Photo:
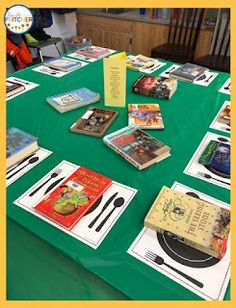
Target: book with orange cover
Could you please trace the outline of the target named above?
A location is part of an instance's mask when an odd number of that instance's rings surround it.
[[[42,200],[35,208],[37,212],[59,224],[68,229],[71,229],[78,221],[94,204],[98,199],[111,184],[112,180],[100,174],[94,172],[90,170],[83,167],[79,167],[71,176],[64,181],[61,185],[51,192],[49,196]]]

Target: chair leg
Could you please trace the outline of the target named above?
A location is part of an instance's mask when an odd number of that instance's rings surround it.
[[[61,53],[59,47],[57,43],[55,43],[55,45],[60,56],[61,56]]]
[[[43,59],[43,57],[42,52],[40,48],[37,49],[38,53],[38,54],[42,63],[44,62]]]

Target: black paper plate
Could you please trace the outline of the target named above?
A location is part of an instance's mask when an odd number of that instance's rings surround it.
[[[157,233],[157,238],[160,244],[160,245],[167,255],[177,262],[181,264],[189,267],[198,268],[204,268],[212,266],[218,263],[220,260],[200,251],[184,244],[178,241],[173,239],[164,233],[164,234]]]
[[[221,177],[224,178],[230,179],[230,174],[224,173],[217,170],[210,166],[204,165],[203,165],[205,168],[216,175]]]

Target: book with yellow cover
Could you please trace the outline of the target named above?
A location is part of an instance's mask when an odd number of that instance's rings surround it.
[[[163,234],[164,232],[168,235],[190,246],[219,259],[223,257],[225,253],[230,230],[230,210],[218,206],[201,199],[195,198],[164,186],[157,197],[147,215],[144,222],[145,226],[158,232]]]
[[[126,59],[126,64],[127,68],[132,69],[130,70],[142,71],[143,69],[147,69],[153,67],[157,65],[159,61],[156,59],[151,58],[144,56],[140,54],[136,56],[129,55]]]

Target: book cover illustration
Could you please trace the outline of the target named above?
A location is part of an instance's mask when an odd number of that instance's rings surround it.
[[[219,141],[211,140],[208,144],[203,152],[200,157],[198,162],[203,165],[212,172],[222,177],[226,178],[230,178],[230,144],[224,143]]]
[[[82,88],[52,96],[47,98],[48,103],[52,105],[55,108],[62,112],[64,111],[68,111],[72,109],[81,107],[88,104],[97,102],[100,98],[100,97],[99,93],[94,92],[84,87]]]
[[[37,138],[17,128],[12,127],[7,130],[7,138],[6,157],[9,158],[14,155],[23,150],[27,147],[36,142],[37,142]]]
[[[126,64],[127,68],[134,70],[141,71],[144,69],[150,68],[153,67],[158,64],[159,61],[157,59],[153,59],[140,54],[136,56],[131,56],[131,55],[126,58]]]
[[[57,188],[51,192],[49,196],[42,200],[40,203],[35,206],[35,210],[63,226],[68,229],[71,229],[76,222],[84,215],[110,185],[112,180],[100,174],[94,172],[83,167],[80,167]]]
[[[47,66],[58,69],[67,71],[77,67],[81,66],[81,62],[77,60],[73,60],[68,58],[57,57],[59,58],[54,58],[50,60],[45,61],[44,64]]]
[[[9,97],[17,93],[24,91],[25,89],[24,85],[20,84],[21,83],[14,82],[7,80],[6,85],[6,89],[7,97]]]
[[[167,235],[192,247],[200,250],[216,258],[221,259],[225,254],[230,231],[230,210],[218,206],[205,201],[168,188],[164,186],[154,202],[146,217],[144,225],[160,233],[167,231]]]
[[[138,80],[134,82],[132,89],[133,92],[148,96],[166,99],[170,99],[171,97],[174,93],[177,88],[177,80],[170,78],[161,77],[157,76],[142,75]]]
[[[172,77],[178,78],[186,80],[193,81],[195,80],[209,70],[205,67],[190,63],[187,63],[182,66],[171,72],[170,75]]]
[[[218,121],[224,123],[228,125],[230,125],[230,110],[231,112],[230,104],[226,105],[224,109],[221,112],[219,116]]]
[[[161,113],[159,104],[128,104],[128,124],[130,125],[134,125],[143,129],[160,129],[160,130],[164,129],[164,125]]]
[[[119,153],[141,170],[142,169],[170,155],[169,154],[170,148],[163,143],[140,129],[132,126],[129,126],[111,134],[104,137],[104,142],[109,146]]]
[[[106,57],[105,56],[110,54],[110,51],[107,49],[102,47],[96,46],[93,45],[93,46],[86,47],[78,50],[76,53],[79,55],[87,56],[87,57],[99,59],[100,58]]]
[[[75,123],[71,126],[71,130],[74,132],[82,133],[97,136],[99,137],[103,135],[109,127],[113,121],[117,117],[118,113],[114,111],[105,109],[97,108],[90,107],[82,117],[78,119],[76,123]]]

